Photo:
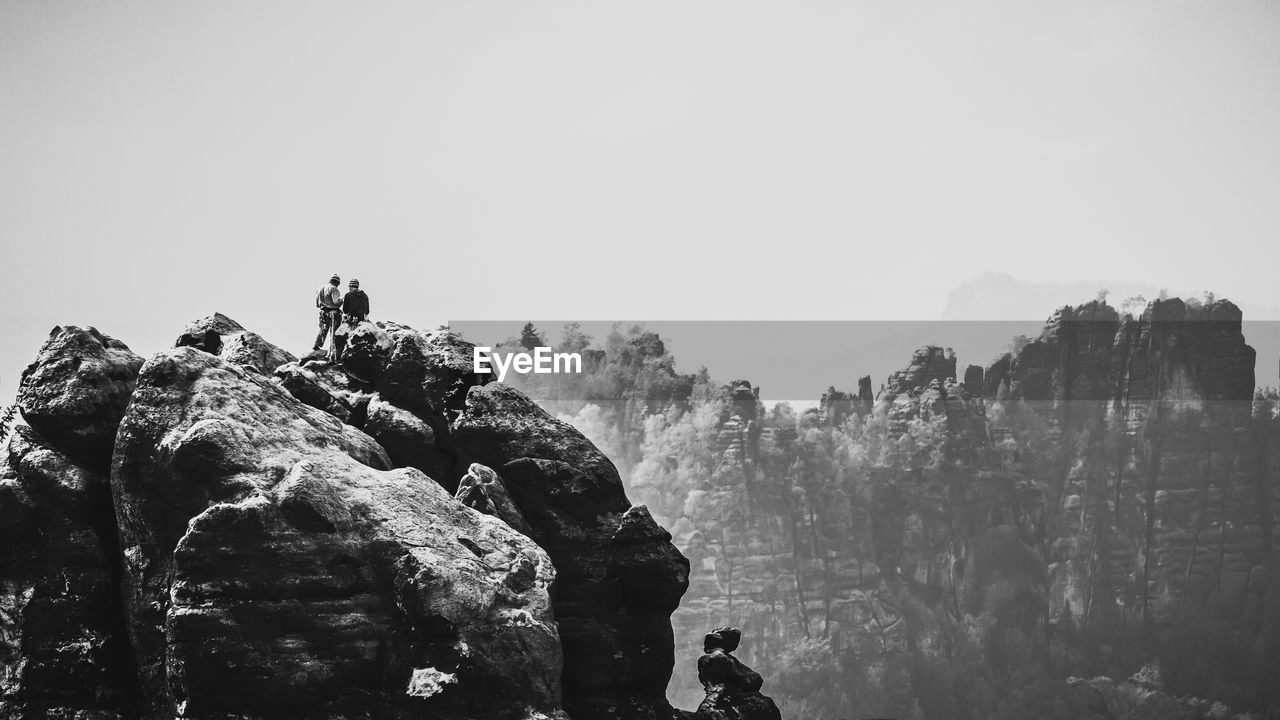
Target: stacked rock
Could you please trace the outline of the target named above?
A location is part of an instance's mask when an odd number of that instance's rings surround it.
[[[698,661],[699,679],[708,693],[693,717],[697,720],[781,720],[780,712],[772,699],[759,692],[764,682],[761,676],[731,654],[739,646],[741,631],[736,628],[721,626],[714,629],[704,637],[704,654]]]

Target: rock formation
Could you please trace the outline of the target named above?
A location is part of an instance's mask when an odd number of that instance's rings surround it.
[[[296,361],[296,357],[267,341],[257,334],[246,329],[234,320],[220,313],[216,313],[191,323],[186,326],[175,343],[175,347],[191,346],[220,357],[229,362],[253,368],[258,372],[268,374],[281,365]]]
[[[970,365],[959,379],[955,355],[937,346],[919,349],[904,370],[893,374],[870,410],[847,434],[831,425],[832,410],[852,398],[834,391],[790,428],[764,426],[757,452],[742,442],[739,423],[721,418],[719,453],[705,465],[715,469],[673,501],[670,488],[645,480],[653,488],[692,565],[690,590],[675,618],[681,667],[690,663],[696,629],[724,620],[758,629],[742,657],[774,679],[780,703],[799,679],[786,676],[788,652],[809,652],[845,669],[839,681],[855,695],[830,697],[831,705],[867,714],[940,718],[971,717],[972,702],[992,702],[1019,685],[1039,687],[1048,700],[1054,686],[1046,668],[1081,675],[1122,677],[1154,658],[1162,663],[1170,695],[1220,699],[1222,707],[1264,709],[1280,702],[1270,678],[1280,671],[1280,575],[1274,555],[1280,485],[1280,420],[1252,409],[1254,353],[1245,341],[1235,305],[1160,300],[1136,317],[1124,317],[1103,302],[1061,309],[1037,337],[1021,342],[985,369]],[[690,704],[688,678],[678,675],[671,692]],[[859,453],[842,466],[829,460],[850,447]],[[823,643],[795,648],[801,636]]]
[[[69,326],[55,328],[34,361],[22,374],[17,400],[25,422],[75,460],[105,474],[109,466],[117,427],[129,401],[142,360],[121,342],[100,333],[94,328],[83,329]]]
[[[664,692],[671,674],[673,638],[669,619],[687,585],[687,563],[647,512],[630,507],[615,466],[573,428],[551,417],[517,390],[507,386],[484,386],[491,376],[474,374],[472,345],[447,332],[423,333],[401,325],[385,324],[392,346],[366,403],[361,427],[387,449],[394,465],[421,468],[470,506],[506,519],[548,551],[561,575],[556,587],[555,613],[564,646],[564,707],[571,715],[634,718],[666,717],[671,711]],[[341,405],[341,381],[319,378],[317,383],[297,383],[300,396],[317,408]],[[643,592],[628,592],[636,578],[644,578]],[[281,371],[300,376],[312,363]]]
[[[706,697],[693,715],[694,720],[781,720],[780,712],[772,700],[760,692],[763,685],[763,678],[736,658],[732,653],[739,644],[741,633],[736,627],[716,627],[704,637],[704,655],[698,660],[698,677],[706,692]]]
[[[397,324],[383,324],[392,346],[383,365],[373,371],[361,427],[386,448],[394,465],[420,468],[469,506],[508,520],[547,551],[559,573],[555,595],[555,615],[564,651],[564,708],[575,717],[666,718],[672,712],[664,693],[672,671],[673,638],[669,619],[687,585],[688,565],[669,537],[644,509],[630,507],[615,466],[574,428],[550,416],[516,389],[503,385],[485,386],[491,376],[474,374],[472,346],[449,332],[421,332]],[[314,406],[334,406],[325,395],[341,401],[341,381],[319,377],[299,392]]]
[[[565,655],[564,689],[565,709],[576,718],[666,718],[673,712],[664,695],[672,670],[673,636],[669,620],[688,584],[688,562],[670,542],[670,536],[641,508],[631,508],[614,465],[568,424],[551,417],[521,393],[503,384],[470,387],[463,407],[449,428],[453,441],[469,455],[497,470],[534,533],[533,539],[548,552],[561,574],[556,589],[555,609]]]
[[[137,683],[119,601],[118,551],[107,476],[74,463],[30,428],[17,427],[0,459],[0,719],[15,720],[22,718],[60,717],[110,720],[137,717]]]
[[[346,373],[354,378],[367,383],[373,383],[379,381],[392,347],[392,341],[387,332],[377,325],[366,320],[355,323],[341,323],[334,332],[334,341],[341,350],[341,361]]]
[[[1197,305],[1174,299],[1154,302],[1138,317],[1121,317],[1102,302],[1060,310],[1038,337],[988,371],[988,392],[1045,420],[1046,434],[1020,439],[1042,444],[1040,467],[1047,482],[1051,618],[1103,632],[1118,632],[1122,626],[1139,627],[1146,650],[1162,647],[1167,679],[1183,692],[1208,693],[1224,683],[1248,683],[1247,677],[1218,675],[1206,669],[1243,661],[1277,664],[1279,654],[1257,648],[1280,647],[1280,637],[1264,617],[1280,617],[1280,596],[1273,591],[1276,467],[1268,462],[1269,434],[1252,417],[1254,353],[1242,336],[1240,310],[1226,300]]]
[[[217,313],[185,328],[174,347],[143,362],[122,344],[91,329],[57,328],[24,378],[19,403],[30,427],[14,433],[0,468],[0,718],[73,717],[86,720],[212,717],[671,718],[664,691],[672,669],[671,615],[687,585],[688,563],[644,508],[630,506],[613,464],[573,428],[551,417],[518,392],[471,373],[469,345],[447,332],[423,333],[389,322],[366,328],[369,348],[351,368],[313,359],[303,363]]]
[[[478,511],[498,518],[523,534],[532,538],[534,532],[519,509],[512,500],[504,482],[493,470],[483,465],[474,463],[460,482],[456,496],[461,503]]]
[[[935,346],[925,346],[914,353],[910,363],[905,369],[891,374],[886,385],[886,392],[890,395],[898,395],[916,389],[927,387],[933,382],[955,381],[957,377],[956,370],[957,364],[954,352]]]
[[[75,717],[98,720],[136,717],[138,694],[120,601],[121,576],[117,535],[108,482],[111,452],[119,422],[129,402],[142,360],[122,343],[91,328],[55,327],[22,379],[17,402],[30,427],[17,427],[0,455],[0,718]]]
[[[384,450],[360,431],[295,400],[274,382],[194,348],[182,347],[153,356],[144,366],[118,438],[112,481],[125,565],[129,625],[144,695],[144,714],[202,716],[220,713],[350,715],[365,707],[394,718],[434,710],[453,717],[483,708],[489,713],[508,714],[528,708],[546,712],[557,707],[559,658],[549,600],[552,569],[544,553],[517,533],[454,505],[444,490],[416,471],[392,471]],[[421,670],[438,680],[476,685],[502,679],[507,697],[487,708],[442,687],[437,694],[408,690]],[[490,667],[465,649],[505,636],[501,643],[526,647],[526,671]]]

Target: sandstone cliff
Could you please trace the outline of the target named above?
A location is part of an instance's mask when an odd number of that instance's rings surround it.
[[[145,360],[95,329],[56,328],[23,378],[18,405],[30,426],[13,433],[0,468],[0,717],[149,718],[672,718],[664,692],[672,671],[673,636],[669,617],[688,585],[688,563],[643,506],[631,506],[613,464],[572,427],[551,417],[519,392],[470,374],[470,345],[445,332],[423,333],[390,322],[352,331],[355,366],[346,369],[318,359],[302,362],[226,317],[214,314],[185,328],[174,347]]]
[[[697,629],[725,620],[751,630],[740,654],[776,682],[783,713],[840,712],[937,719],[1008,713],[1070,718],[1083,710],[1065,682],[1067,675],[1125,677],[1147,663],[1160,663],[1169,695],[1205,698],[1197,714],[1280,708],[1272,678],[1280,673],[1280,588],[1273,546],[1280,489],[1280,424],[1252,410],[1254,353],[1243,339],[1239,309],[1224,300],[1204,305],[1172,300],[1153,303],[1138,317],[1126,317],[1100,301],[1058,311],[1040,334],[984,368],[969,366],[959,378],[956,357],[940,347],[922,347],[865,411],[851,395],[830,389],[817,409],[799,416],[752,414],[737,400],[744,382],[725,386],[701,481],[680,489],[642,464],[636,497],[663,498],[664,517],[692,562],[690,591],[675,616],[680,664],[697,658]],[[697,687],[679,673],[672,692],[682,699],[696,697]],[[755,423],[757,443],[744,442],[747,423]],[[1126,716],[1119,699],[1108,716]]]

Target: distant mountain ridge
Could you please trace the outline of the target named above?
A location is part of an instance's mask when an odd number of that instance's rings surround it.
[[[942,313],[943,320],[1025,320],[1046,318],[1060,307],[1079,304],[1093,299],[1102,291],[1107,291],[1109,302],[1120,308],[1128,298],[1141,296],[1148,302],[1159,298],[1162,294],[1186,298],[1198,297],[1213,288],[1168,288],[1147,283],[1113,280],[1089,280],[1073,282],[1035,282],[1023,280],[1008,273],[988,272],[966,281],[950,291]],[[1280,320],[1280,308],[1233,298],[1246,319],[1254,321]]]

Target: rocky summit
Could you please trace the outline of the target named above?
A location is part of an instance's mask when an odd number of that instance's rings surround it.
[[[355,368],[314,357],[299,359],[219,313],[184,327],[173,347],[145,360],[94,328],[56,327],[23,377],[17,403],[29,427],[17,428],[0,457],[0,718],[148,719],[199,718],[669,719],[677,716],[664,694],[673,669],[672,615],[688,585],[689,564],[644,506],[631,505],[613,463],[579,432],[512,388],[471,373],[469,344],[448,332],[422,332],[390,322],[349,329]]]

